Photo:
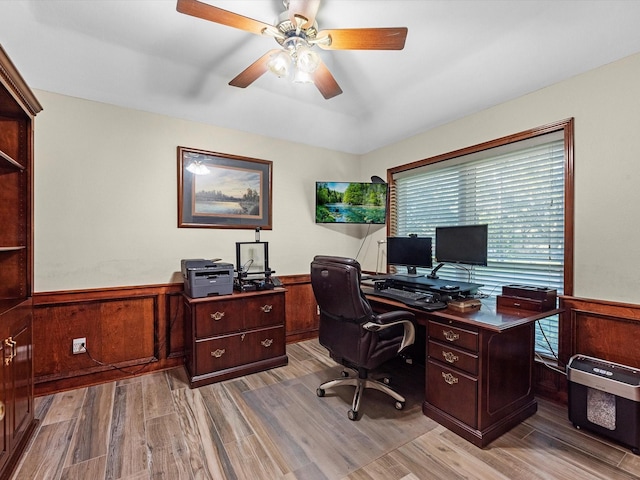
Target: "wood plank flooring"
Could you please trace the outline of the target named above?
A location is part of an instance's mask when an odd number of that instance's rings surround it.
[[[353,423],[346,418],[353,387],[342,387],[320,399],[314,393],[319,382],[333,377],[340,370],[315,339],[287,346],[290,362],[288,366],[190,390],[182,367],[125,380],[37,398],[35,404],[39,427],[12,478],[16,480],[126,479],[305,480],[529,479],[640,479],[640,458],[621,446],[572,427],[565,407],[539,399],[538,412],[484,449],[477,448],[420,413],[423,382],[404,379],[397,389],[408,398],[405,410],[396,411],[391,400],[375,391],[367,391],[362,400],[361,419]]]

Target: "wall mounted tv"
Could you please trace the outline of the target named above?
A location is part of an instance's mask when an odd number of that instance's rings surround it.
[[[359,224],[384,224],[386,220],[387,190],[387,184],[363,182],[316,182],[316,196],[315,215],[316,223]]]

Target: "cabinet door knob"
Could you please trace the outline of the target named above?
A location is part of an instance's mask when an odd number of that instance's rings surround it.
[[[446,362],[447,361],[449,363],[454,363],[459,360],[459,357],[451,352],[444,352],[443,350],[442,354]]]
[[[273,305],[267,305],[269,304],[262,306],[261,309],[264,313],[268,313],[272,311],[273,307]]]
[[[266,340],[262,340],[261,343],[264,347],[268,347],[267,348],[271,346],[273,342],[273,339],[264,339]]]
[[[214,313],[210,314],[211,319],[218,321],[222,319],[225,315],[225,314],[226,313],[217,311]]]
[[[447,384],[452,385],[458,383],[458,378],[449,373],[442,372],[442,376],[444,380]]]
[[[219,358],[227,351],[224,349],[216,349],[216,350],[211,352],[211,356],[216,357],[214,358]]]
[[[459,338],[459,334],[456,333],[451,330],[447,331],[443,330],[442,332],[445,339],[452,342],[458,340]]]

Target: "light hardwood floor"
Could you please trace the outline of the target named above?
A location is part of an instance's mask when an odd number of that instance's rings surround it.
[[[16,479],[157,479],[274,480],[340,479],[359,480],[472,479],[640,479],[640,458],[625,448],[572,427],[568,420],[566,408],[540,399],[537,413],[484,449],[477,448],[420,413],[423,383],[413,377],[415,369],[403,377],[397,388],[408,397],[404,411],[395,411],[392,401],[378,392],[368,390],[363,398],[361,419],[353,423],[345,417],[353,389],[345,386],[321,399],[315,396],[316,385],[341,371],[315,339],[287,346],[290,363],[284,367],[190,390],[182,368],[37,398],[35,402],[39,428],[12,478]]]

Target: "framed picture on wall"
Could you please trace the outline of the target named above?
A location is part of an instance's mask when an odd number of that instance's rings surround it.
[[[228,228],[251,229],[258,227],[266,230],[272,228],[272,196],[271,192],[272,172],[272,162],[268,161],[183,147],[178,146],[178,227]]]

